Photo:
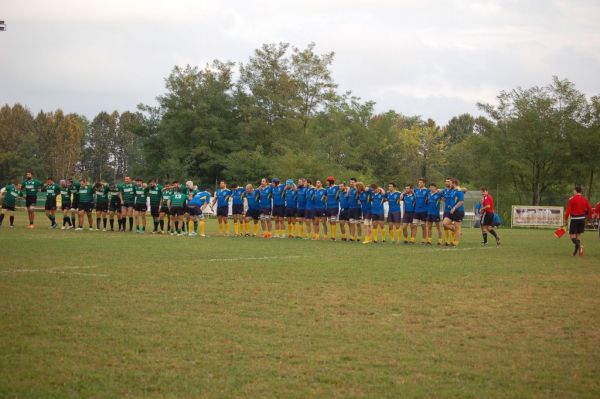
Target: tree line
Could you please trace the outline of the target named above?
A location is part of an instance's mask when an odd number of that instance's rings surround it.
[[[546,86],[502,91],[494,104],[477,104],[483,116],[458,115],[443,126],[417,115],[406,115],[394,110],[376,114],[373,101],[364,101],[348,92],[340,92],[330,72],[335,53],[318,54],[313,43],[302,49],[284,43],[261,45],[244,64],[216,60],[203,68],[192,66],[175,66],[165,81],[165,92],[157,97],[157,105],[141,104],[132,112],[101,112],[90,121],[82,115],[40,111],[36,116],[20,104],[0,107],[0,182],[5,182],[31,168],[38,176],[52,175],[56,178],[84,175],[94,180],[120,180],[125,174],[156,179],[192,179],[202,185],[213,185],[219,178],[241,183],[254,181],[263,176],[297,177],[302,176],[324,177],[331,174],[341,178],[355,177],[368,182],[405,184],[420,176],[441,184],[444,176],[458,176],[468,187],[488,186],[506,208],[513,204],[561,204],[575,183],[583,185],[588,195],[593,198],[598,181],[597,153],[600,148],[600,96],[587,97],[568,80],[556,77]]]

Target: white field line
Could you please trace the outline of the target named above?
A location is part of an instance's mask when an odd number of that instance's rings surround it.
[[[490,247],[485,247],[481,246],[483,247],[468,247],[464,248],[448,247],[432,249],[434,251],[459,251],[478,250],[490,250],[490,249],[495,247],[496,246]]]
[[[74,266],[72,267],[57,268],[43,269],[22,269],[4,270],[0,271],[0,273],[33,273],[40,272],[38,273],[61,274],[80,275],[85,276],[106,277],[110,276],[108,274],[88,273],[66,271],[64,270],[81,269],[92,269],[98,266]]]
[[[224,262],[232,261],[255,260],[265,260],[282,259],[286,259],[301,258],[306,256],[265,256],[263,257],[248,257],[226,258],[217,258],[205,259],[206,261],[211,262]]]

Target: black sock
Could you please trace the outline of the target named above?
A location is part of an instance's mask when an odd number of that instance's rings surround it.
[[[158,228],[159,222],[155,220],[154,223],[154,227],[153,231],[155,231],[156,232]]]
[[[5,214],[0,214],[0,225],[1,225],[5,216]]]
[[[11,226],[15,225],[14,224],[14,216],[9,216],[10,227]]]
[[[488,234],[484,232],[485,233],[482,233],[483,238],[483,242],[486,243],[488,242]]]
[[[106,229],[107,223],[107,218],[105,217],[103,217],[103,228]]]
[[[167,231],[171,231],[171,226],[170,217],[167,221]]]
[[[97,217],[96,219],[96,223],[97,229],[100,229],[100,224],[101,218]]]
[[[133,217],[129,217],[129,231],[131,232],[133,228],[134,219]]]
[[[52,225],[53,224],[52,220],[52,216],[50,215],[51,214],[47,215],[47,217],[50,221]]]
[[[114,220],[112,217],[109,221],[110,225],[110,229],[113,230],[114,228]]]
[[[493,235],[497,240],[498,236],[494,229],[490,229],[492,230],[489,230],[489,233]]]
[[[576,238],[573,238],[571,239],[575,246],[573,254],[575,254],[579,251],[580,245],[580,240]]]
[[[76,218],[73,216],[71,216],[70,221],[70,225],[74,227],[76,222]]]
[[[55,215],[51,215],[50,217],[51,223],[52,221],[52,226],[56,225],[56,222]]]
[[[161,231],[164,231],[164,220],[160,220],[160,223],[159,221]]]

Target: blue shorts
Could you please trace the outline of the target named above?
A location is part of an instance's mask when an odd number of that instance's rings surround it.
[[[349,210],[347,209],[341,209],[339,213],[338,220],[343,221],[348,221],[349,219]]]
[[[397,211],[393,212],[389,212],[388,215],[388,223],[400,223],[401,221],[401,215],[400,211]]]
[[[277,217],[284,217],[285,215],[285,207],[282,205],[274,205],[272,211],[272,216]]]
[[[415,212],[414,214],[413,221],[419,221],[426,222],[427,220],[427,212]]]
[[[374,221],[379,221],[383,222],[384,220],[384,214],[372,214],[371,218],[373,222]]]
[[[302,209],[298,208],[296,211],[296,214],[298,218],[304,218],[305,213],[305,209],[303,207]]]
[[[217,209],[217,216],[227,217],[228,215],[228,210],[229,212],[228,206],[219,206]]]
[[[233,204],[232,207],[232,214],[235,215],[243,215],[244,213],[244,208],[243,204]]]
[[[453,222],[461,222],[464,218],[464,211],[462,211],[456,210],[455,212],[450,214],[449,217]]]
[[[353,221],[358,221],[362,219],[362,213],[360,208],[349,208],[348,211],[348,220]]]
[[[285,210],[285,217],[287,217],[291,218],[296,217],[297,213],[297,209],[295,208],[290,208],[286,207]]]
[[[366,221],[368,221],[372,219],[372,213],[369,211],[362,211],[362,219]]]
[[[248,217],[252,218],[255,222],[256,221],[259,219],[261,213],[260,209],[253,209],[249,208],[247,211],[245,216]]]
[[[408,224],[412,223],[414,219],[414,212],[405,212],[403,216],[402,221],[403,223]]]
[[[447,218],[450,219],[450,212],[446,210],[445,210],[443,214],[443,218]]]
[[[325,212],[327,217],[329,218],[333,217],[337,217],[339,212],[339,208],[335,207],[336,208],[332,207],[333,208],[327,208]]]
[[[440,222],[440,218],[439,213],[437,214],[428,214],[427,217],[427,222],[435,223],[436,222]]]
[[[271,208],[261,208],[261,210],[260,210],[262,215],[272,216],[271,215]]]
[[[321,218],[326,216],[325,209],[319,208],[321,209],[314,209],[314,217],[317,218]]]

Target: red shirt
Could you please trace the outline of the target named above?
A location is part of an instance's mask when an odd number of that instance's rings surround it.
[[[595,208],[595,212],[596,218],[600,218],[600,201],[596,204]]]
[[[487,213],[493,213],[494,211],[494,202],[493,197],[489,194],[485,195],[484,194],[482,201],[482,205],[483,207],[490,206],[484,210]]]
[[[573,197],[570,198],[567,205],[565,215],[564,217],[566,221],[570,216],[575,217],[583,217],[592,215],[592,209],[590,204],[588,200],[580,193],[576,193]]]

